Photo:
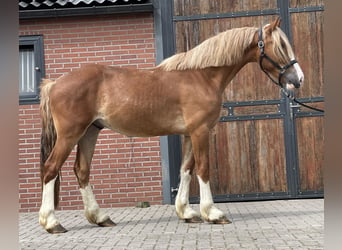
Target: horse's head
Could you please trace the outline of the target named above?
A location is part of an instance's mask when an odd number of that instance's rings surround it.
[[[280,25],[280,18],[278,18],[270,24],[265,25],[264,27],[259,29],[258,34],[258,50],[257,57],[259,64],[261,68],[273,82],[282,87],[287,89],[298,88],[303,84],[304,79],[304,75],[298,63],[295,59],[294,53],[286,35],[279,27]]]

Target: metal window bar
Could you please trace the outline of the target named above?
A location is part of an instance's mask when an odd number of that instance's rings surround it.
[[[20,49],[19,54],[19,71],[20,75],[19,84],[19,91],[20,95],[31,95],[35,93],[36,93],[35,86],[36,79],[35,70],[35,58],[33,46],[32,48],[28,48]]]

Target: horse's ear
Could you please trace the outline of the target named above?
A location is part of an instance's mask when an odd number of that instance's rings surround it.
[[[272,22],[267,28],[267,32],[272,33],[278,26],[279,28],[281,23],[281,19],[280,17],[276,17],[278,18]]]

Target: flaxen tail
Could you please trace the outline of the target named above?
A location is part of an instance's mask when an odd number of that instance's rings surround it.
[[[55,84],[55,82],[47,79],[43,79],[41,85],[40,90],[40,113],[42,122],[41,145],[40,169],[42,189],[44,182],[44,176],[46,171],[45,166],[45,162],[46,162],[54,147],[56,140],[56,132],[52,115],[50,111],[50,106],[49,95],[51,87]],[[54,199],[55,207],[57,207],[59,199],[59,190],[60,184],[59,173],[55,182],[54,192]]]

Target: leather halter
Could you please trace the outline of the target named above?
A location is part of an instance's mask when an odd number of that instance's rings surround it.
[[[294,59],[284,66],[281,66],[271,58],[264,52],[265,45],[263,41],[262,34],[262,28],[259,28],[258,33],[258,47],[260,50],[259,65],[262,70],[268,77],[271,81],[282,88],[283,88],[283,86],[281,82],[281,79],[288,68],[297,63],[297,60]],[[268,60],[271,64],[279,70],[278,82],[271,77],[270,73],[267,72],[262,65],[262,63],[263,59],[264,59]]]
[[[287,97],[292,100],[298,104],[315,111],[322,112],[324,113],[324,110],[318,108],[312,107],[299,101],[293,96],[290,95],[283,86],[281,82],[281,79],[284,74],[288,68],[298,62],[294,59],[284,66],[281,66],[268,56],[264,51],[265,44],[264,43],[262,37],[262,28],[259,28],[258,33],[258,47],[260,50],[260,54],[259,63],[260,67],[262,70],[268,77],[272,82],[281,87],[281,89],[285,95]],[[272,78],[270,74],[263,68],[262,63],[263,59],[264,59],[268,60],[271,64],[279,70],[278,82]]]

